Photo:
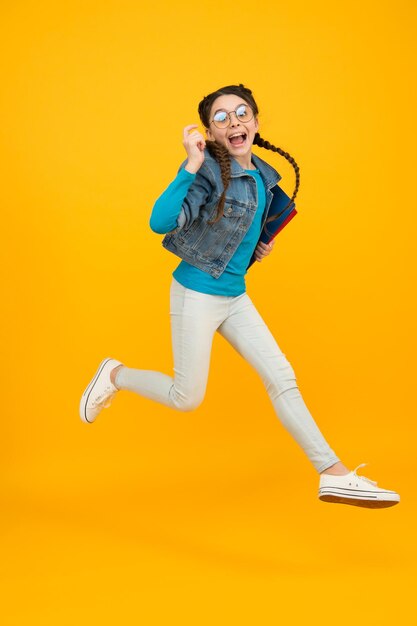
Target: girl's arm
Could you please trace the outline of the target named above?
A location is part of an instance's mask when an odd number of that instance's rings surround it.
[[[196,174],[184,169],[180,169],[176,177],[170,184],[157,200],[154,205],[150,218],[150,228],[155,232],[161,234],[167,233],[177,228],[177,219],[181,211],[183,201],[187,195],[189,189],[196,177]]]
[[[183,130],[183,144],[187,153],[187,159],[180,167],[175,179],[157,200],[153,208],[150,219],[150,226],[153,231],[162,234],[186,227],[197,217],[200,207],[205,204],[212,191],[212,187],[209,181],[199,171],[205,159],[204,151],[205,145],[204,137],[196,130],[197,124],[187,125]]]

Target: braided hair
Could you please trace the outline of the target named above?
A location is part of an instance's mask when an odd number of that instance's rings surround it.
[[[258,107],[250,89],[246,88],[242,83],[238,85],[230,85],[219,89],[211,93],[203,98],[198,107],[198,111],[202,124],[208,129],[210,126],[210,113],[213,102],[220,96],[230,94],[239,96],[249,104],[253,111],[255,118],[259,113]],[[220,220],[223,215],[226,191],[230,183],[231,171],[231,156],[227,149],[215,141],[206,140],[206,146],[209,152],[216,160],[220,165],[223,187],[223,191],[218,204],[216,216],[214,220],[208,223],[213,224]],[[269,217],[265,222],[270,222],[274,220],[286,210],[292,203],[298,192],[300,179],[299,168],[293,157],[289,153],[265,140],[256,132],[254,137],[253,144],[263,148],[277,152],[289,161],[295,170],[296,178],[296,183],[294,191],[286,207],[278,214]]]

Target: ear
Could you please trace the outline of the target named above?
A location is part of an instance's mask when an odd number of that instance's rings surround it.
[[[259,123],[258,118],[255,118],[255,130],[258,131],[259,125]]]
[[[205,130],[206,134],[208,140],[213,141],[214,139],[214,137],[210,129],[206,128]]]

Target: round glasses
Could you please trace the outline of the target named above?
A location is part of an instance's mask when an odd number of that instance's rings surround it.
[[[249,122],[253,117],[253,112],[250,106],[246,104],[242,104],[237,107],[235,111],[228,112],[224,110],[218,110],[214,115],[212,121],[215,126],[220,129],[223,129],[227,127],[231,124],[231,113],[234,113],[236,117],[239,122]]]

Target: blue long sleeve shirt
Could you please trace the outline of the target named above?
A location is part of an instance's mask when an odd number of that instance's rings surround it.
[[[244,170],[254,177],[257,185],[258,203],[257,210],[252,222],[242,241],[219,278],[215,278],[208,273],[201,270],[182,260],[173,273],[174,278],[185,287],[201,292],[215,295],[236,296],[240,295],[246,291],[245,276],[248,264],[259,239],[262,221],[266,203],[265,187],[259,170]],[[175,178],[157,200],[154,205],[150,219],[150,226],[153,231],[162,234],[169,232],[177,227],[177,219],[180,213],[183,201],[196,175],[182,168]]]

